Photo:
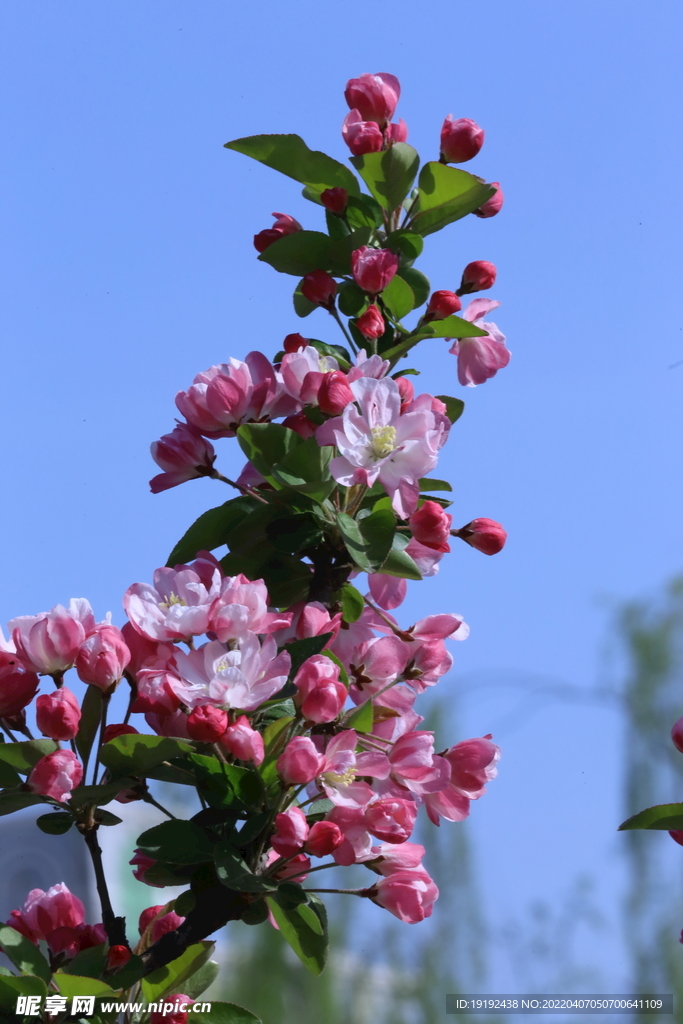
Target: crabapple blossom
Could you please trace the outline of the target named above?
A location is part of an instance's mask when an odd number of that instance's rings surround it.
[[[63,928],[76,929],[85,922],[85,908],[80,899],[71,893],[65,883],[59,883],[44,891],[37,888],[30,891],[25,901],[23,910],[14,910],[8,924],[35,944],[40,940],[46,940],[55,930]]]
[[[194,708],[188,717],[187,724],[187,731],[192,739],[206,743],[215,743],[222,737],[226,730],[228,723],[228,717],[226,712],[211,705],[203,705]]]
[[[156,942],[161,936],[175,930],[184,922],[185,918],[177,915],[173,910],[159,917],[160,912],[164,909],[164,905],[156,905],[148,908],[141,913],[138,925],[139,932],[141,937],[151,925],[151,933],[150,937],[152,942]]]
[[[248,719],[245,715],[241,715],[229,726],[219,740],[221,746],[238,759],[249,762],[253,762],[255,766],[259,766],[264,760],[264,742],[261,733],[251,727]]]
[[[234,650],[217,641],[210,641],[199,648],[188,652],[177,650],[175,656],[178,677],[168,683],[178,698],[190,709],[209,703],[247,711],[253,710],[269,699],[283,687],[288,677],[291,660],[288,652],[277,653],[277,645],[273,637],[267,637],[262,646],[255,633],[245,632]]]
[[[445,511],[437,502],[427,500],[410,518],[409,523],[413,537],[422,545],[444,553],[450,552],[450,546],[448,542],[453,517]]]
[[[209,627],[209,619],[215,599],[221,594],[222,574],[218,563],[210,556],[197,558],[191,565],[182,565],[175,568],[163,567],[154,572],[154,584],[137,583],[128,588],[123,599],[124,608],[133,626],[141,635],[149,640],[164,641],[183,640],[206,632]]]
[[[70,798],[72,790],[81,783],[83,776],[83,767],[74,753],[66,750],[58,750],[41,758],[32,769],[27,781],[28,788],[33,792],[50,798],[59,802],[64,802]]]
[[[683,753],[683,717],[677,720],[672,728],[671,733],[672,741],[678,750]]]
[[[488,289],[492,287],[496,280],[497,274],[497,269],[493,263],[486,261],[473,261],[465,267],[458,292],[460,295]]]
[[[496,777],[497,773],[496,763],[500,756],[500,749],[490,741],[490,736],[460,742],[440,755],[450,765],[450,780],[440,791],[426,794],[424,800],[428,815],[434,824],[438,825],[440,817],[453,821],[461,821],[469,815],[470,801],[478,798],[484,794],[486,782]]]
[[[301,291],[305,298],[328,309],[332,309],[337,288],[336,282],[332,276],[323,270],[315,270],[306,275],[302,280]]]
[[[440,146],[442,160],[447,163],[460,163],[468,161],[478,154],[483,145],[485,133],[474,121],[468,118],[462,118],[454,119],[452,114],[449,114],[444,121],[441,131]]]
[[[495,323],[483,321],[483,317],[490,311],[501,304],[497,301],[482,298],[472,300],[462,317],[488,332],[485,336],[456,339],[449,351],[458,357],[458,379],[461,385],[472,387],[483,383],[495,375],[498,370],[508,365],[510,358],[510,352],[505,345],[505,337]]]
[[[369,294],[375,295],[383,291],[394,277],[398,269],[399,261],[396,254],[387,249],[375,249],[367,246],[363,246],[351,253],[351,267],[354,280],[359,287]]]
[[[454,292],[446,290],[441,290],[431,294],[424,317],[424,321],[441,320],[457,312],[463,307],[459,297]]]
[[[295,352],[302,348],[306,348],[310,342],[299,333],[291,333],[286,336],[283,342],[283,350],[287,355]]]
[[[471,546],[484,553],[490,555],[498,553],[504,546],[508,535],[502,525],[493,520],[486,518],[479,518],[472,521],[457,531],[457,535]]]
[[[399,121],[387,125],[385,131],[386,138],[389,143],[405,142],[408,137],[408,127],[404,120],[400,117]]]
[[[473,211],[476,216],[485,219],[496,215],[502,207],[504,202],[504,197],[503,192],[498,182],[492,182],[491,185],[496,188],[496,192],[480,207]]]
[[[401,399],[401,411],[404,411],[405,407],[411,404],[415,397],[413,385],[409,378],[403,377],[396,378],[396,383],[398,387]]]
[[[403,843],[410,838],[415,824],[418,808],[414,801],[397,798],[384,798],[371,803],[365,810],[365,820],[368,830],[372,835],[386,843],[392,844]]]
[[[305,852],[317,857],[323,857],[333,853],[344,842],[344,837],[338,825],[331,821],[325,820],[315,822],[311,827],[305,845]]]
[[[368,356],[365,350],[361,349],[355,357],[355,363],[348,372],[348,376],[350,383],[363,377],[378,379],[385,377],[390,367],[390,361],[382,359],[381,355],[373,354]]]
[[[346,116],[342,125],[342,137],[354,156],[381,151],[384,141],[382,133],[377,123],[371,120],[364,121],[358,109],[353,109]]]
[[[290,740],[277,762],[277,771],[285,783],[298,785],[310,783],[315,779],[325,762],[324,757],[319,753],[310,737],[298,736]]]
[[[304,845],[309,835],[309,828],[305,814],[299,807],[293,806],[286,811],[275,815],[275,833],[269,838],[273,849],[282,857],[290,857],[297,853]]]
[[[384,609],[390,610],[401,605],[405,599],[407,592],[407,580],[397,577],[390,576],[379,573],[369,575],[368,581],[370,593],[374,602]]]
[[[172,432],[164,435],[150,446],[152,457],[164,472],[154,477],[150,482],[151,493],[158,493],[192,479],[213,475],[216,455],[213,445],[201,435],[197,429],[189,424],[179,422]]]
[[[345,212],[348,202],[348,191],[342,187],[332,187],[321,192],[320,196],[320,200],[325,209],[332,213],[341,216]]]
[[[267,229],[264,229],[255,235],[253,240],[254,246],[259,253],[263,253],[269,246],[283,237],[302,230],[302,225],[291,216],[286,214],[274,212],[272,215],[275,219],[273,226]]]
[[[106,743],[120,736],[127,735],[135,735],[139,734],[138,730],[129,724],[123,723],[111,723],[113,724],[107,725],[104,731],[103,742]]]
[[[368,308],[356,321],[356,327],[364,337],[371,339],[375,339],[380,337],[384,334],[386,327],[384,319],[380,311],[376,305],[372,304]]]
[[[86,636],[96,626],[91,606],[86,599],[71,599],[68,609],[60,605],[55,606],[51,611],[34,616],[20,616],[10,621],[9,625],[18,655],[38,672],[46,674],[62,673],[73,665],[78,651]]]
[[[316,655],[307,659],[298,671],[294,681],[297,691],[295,702],[306,720],[319,724],[334,721],[343,707],[347,697],[347,689],[339,678],[339,668],[331,659],[322,655]]]
[[[297,401],[305,405],[316,403],[319,388],[324,376],[330,372],[339,370],[339,364],[334,357],[321,354],[313,345],[307,345],[290,352],[286,352],[280,365],[280,371],[284,385],[289,395]]]
[[[382,875],[387,876],[399,870],[420,868],[425,852],[424,846],[408,841],[397,844],[385,843],[378,847],[373,847],[372,853],[376,856],[374,860],[367,862],[366,866]]]
[[[347,82],[344,95],[350,110],[357,109],[365,121],[375,121],[382,126],[391,121],[400,97],[401,91],[400,83],[396,77],[387,73],[372,74],[366,73]]]
[[[163,996],[163,1006],[157,1010],[153,1010],[150,1014],[150,1024],[187,1024],[188,1018],[188,1009],[193,1006],[195,1001],[181,992]],[[166,1008],[168,1006],[172,1007],[169,1013]]]
[[[379,880],[372,889],[370,897],[373,901],[406,923],[417,923],[431,916],[434,904],[439,894],[439,890],[427,872],[423,868],[408,870],[398,870]]]
[[[36,723],[41,733],[57,741],[67,741],[72,739],[77,735],[81,716],[81,709],[75,695],[65,686],[48,694],[39,696],[36,701]]]
[[[75,666],[80,679],[103,690],[107,690],[118,682],[130,661],[131,655],[120,630],[114,626],[104,622],[95,626],[82,643],[75,661]]]
[[[7,650],[0,650],[0,717],[5,718],[13,716],[19,713],[31,702],[39,687],[40,681],[36,672],[32,671],[18,654]]]
[[[317,403],[322,412],[331,416],[338,416],[346,407],[349,403],[354,401],[354,395],[350,388],[348,379],[342,371],[336,370],[323,375],[317,395]]]
[[[292,617],[291,613],[268,612],[268,592],[263,580],[251,581],[241,573],[233,577],[224,577],[221,583],[219,592],[212,604],[208,625],[208,629],[222,642],[239,640],[249,632],[264,634],[268,634],[288,626],[291,622]]]
[[[160,883],[148,880],[145,874],[158,862],[144,853],[140,850],[136,849],[133,856],[129,862],[134,867],[133,874],[136,879],[152,887],[164,887],[165,883]]]

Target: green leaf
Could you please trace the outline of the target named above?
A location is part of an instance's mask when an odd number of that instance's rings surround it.
[[[284,646],[284,650],[290,654],[291,661],[290,680],[294,677],[299,669],[308,658],[321,653],[330,641],[332,637],[332,633],[326,633],[321,635],[315,636],[294,641]]]
[[[447,406],[447,415],[451,423],[455,423],[460,417],[464,411],[465,403],[460,399],[445,395],[435,396]],[[446,488],[440,488],[451,490],[453,489],[449,486]],[[430,485],[434,486],[432,481],[429,481]]]
[[[38,739],[25,741],[0,744],[0,761],[9,765],[21,774],[27,775],[41,758],[59,749],[59,745],[53,739]]]
[[[410,539],[407,535],[397,533],[394,538],[392,549],[379,571],[383,574],[408,579],[421,580],[422,576],[416,563],[404,550]]]
[[[345,316],[352,317],[357,317],[367,308],[368,302],[365,292],[354,282],[348,281],[343,281],[338,290],[338,303],[339,309]]]
[[[192,1013],[192,1021],[196,1024],[262,1024],[261,1019],[241,1006],[231,1003],[211,1001],[212,1008],[210,1012]],[[189,990],[186,994],[190,995]]]
[[[166,994],[182,991],[182,983],[196,973],[210,958],[216,946],[213,942],[204,941],[190,946],[179,958],[149,974],[146,978],[142,979],[141,985],[145,1000],[149,1003],[157,1001]]]
[[[107,804],[119,793],[136,785],[136,780],[129,777],[123,776],[110,783],[100,785],[80,786],[73,790],[69,802],[69,806],[76,809],[87,803],[92,803],[99,806]]]
[[[399,142],[392,145],[386,151],[378,153],[370,153],[354,157],[350,161],[357,169],[374,197],[383,208],[390,212],[398,208],[410,191],[419,168],[419,156],[413,148],[405,143]]]
[[[238,892],[267,892],[277,888],[277,881],[253,874],[243,860],[239,852],[227,844],[219,844],[216,848],[215,859],[216,872],[221,883],[228,888]]]
[[[678,830],[683,829],[683,803],[669,803],[671,804],[658,805],[642,811],[632,816],[619,826],[619,830],[645,829],[650,830]]]
[[[410,228],[424,236],[439,230],[448,224],[463,217],[477,209],[495,193],[495,189],[474,176],[463,170],[432,161],[425,164],[420,172],[417,202],[411,207]]]
[[[36,946],[12,927],[5,925],[0,925],[0,947],[9,960],[23,973],[35,975],[43,980],[46,984],[50,982],[51,972],[48,963]]]
[[[295,557],[284,554],[270,558],[259,565],[256,571],[252,573],[245,567],[244,572],[251,580],[263,578],[266,584],[271,604],[279,608],[286,608],[299,601],[307,598],[309,592],[312,573],[311,566]]]
[[[60,970],[54,974],[54,980],[58,987],[60,993],[70,998],[79,995],[110,996],[114,995],[115,990],[104,981],[87,976],[78,976],[71,973],[64,972]]]
[[[138,838],[136,846],[153,859],[160,860],[175,864],[196,864],[212,861],[214,845],[203,828],[191,821],[177,819],[166,821],[142,833]]]
[[[3,974],[0,978],[0,1007],[11,1011],[15,1011],[18,997],[32,995],[41,997],[41,1003],[47,995],[46,982],[33,975],[16,976],[11,974]],[[10,1020],[17,1021],[21,1018],[12,1013],[11,1018],[3,1013],[1,1016],[3,1020]],[[36,1016],[36,1020],[41,1019]]]
[[[331,241],[328,235],[321,232],[302,230],[282,237],[272,243],[258,256],[259,260],[272,266],[276,271],[293,275],[301,278],[315,270],[328,270],[330,263],[330,251]]]
[[[309,892],[309,904],[303,904],[287,910],[282,904],[286,901],[276,894],[267,898],[267,902],[283,936],[303,963],[312,973],[319,975],[325,967],[328,947],[326,910],[323,903]],[[310,916],[305,912],[311,908],[317,919],[316,927],[311,926]]]
[[[341,596],[342,610],[342,616],[345,622],[350,624],[356,622],[360,617],[364,608],[364,599],[360,592],[351,584],[347,582],[342,588]]]
[[[75,742],[83,764],[85,774],[88,764],[90,753],[100,724],[102,711],[102,691],[96,686],[90,685],[86,687],[86,692],[81,707],[81,717]]]
[[[322,269],[328,269],[333,276],[339,276],[351,273],[351,255],[353,251],[367,245],[373,230],[367,226],[356,230],[342,238],[333,240],[329,243],[328,266]]]
[[[430,322],[421,326],[416,333],[420,336],[444,338],[456,338],[484,336],[488,333],[461,317],[453,315],[440,320]]]
[[[49,803],[50,801],[46,798],[22,789],[8,789],[0,792],[0,816],[8,815],[29,806],[42,803]]]
[[[360,705],[345,721],[345,728],[353,729],[357,732],[364,733],[370,733],[373,727],[374,721],[372,701],[370,700]]]
[[[413,308],[417,308],[426,303],[431,293],[431,285],[429,280],[424,273],[417,269],[412,267],[400,267],[396,275],[401,278],[409,285],[414,295],[414,304]]]
[[[274,749],[279,753],[282,742],[281,736],[287,729],[294,719],[291,717],[283,716],[270,723],[263,732],[264,748],[267,757]]]
[[[329,464],[333,455],[333,447],[319,445],[316,439],[311,437],[289,451],[272,469],[270,475],[280,484],[307,495],[320,502],[324,501],[336,485],[329,471]]]
[[[343,187],[352,195],[358,195],[360,190],[357,180],[347,167],[322,152],[310,150],[301,137],[294,134],[260,135],[233,140],[225,144],[225,148],[244,154],[286,175],[318,192],[334,187]]]
[[[61,969],[64,973],[93,978],[99,978],[105,969],[107,956],[107,943],[85,949],[80,952],[67,964]]]
[[[247,518],[260,504],[257,499],[249,496],[239,496],[203,513],[190,527],[173,549],[166,564],[171,567],[192,561],[200,550],[211,551],[226,543],[228,534],[237,524]]]
[[[295,554],[318,545],[323,540],[323,532],[318,520],[308,513],[300,513],[279,518],[272,522],[266,530],[270,541],[277,550],[289,554]]]
[[[381,299],[395,320],[401,321],[416,305],[414,293],[406,281],[401,277],[397,273],[381,294]]]
[[[235,798],[247,805],[253,805],[261,795],[261,786],[258,775],[252,770],[218,761],[216,757],[207,757],[203,755],[192,754],[190,759],[194,765],[202,791],[212,806],[224,806],[221,802],[217,804],[212,802],[212,798],[229,803]]]
[[[190,978],[185,981],[183,989],[184,993],[195,1001],[216,979],[220,972],[220,965],[215,961],[209,960],[195,973]]]
[[[67,833],[74,823],[74,818],[69,814],[58,812],[43,815],[36,819],[36,824],[40,830],[47,834],[56,835],[61,835]]]
[[[355,228],[367,226],[372,228],[382,227],[383,223],[382,207],[374,198],[365,194],[358,196],[349,196],[346,215],[349,224]]]
[[[288,453],[303,443],[303,439],[294,431],[279,424],[271,423],[245,424],[239,427],[236,435],[241,448],[249,460],[260,473],[266,477],[270,476],[272,468],[283,460]]]
[[[345,667],[339,657],[330,650],[324,650],[323,655],[335,663],[339,670],[339,678],[348,689],[349,683],[348,674]]]
[[[144,775],[147,770],[192,750],[191,746],[178,740],[166,737],[147,735],[122,735],[103,745],[100,752],[100,760],[116,777],[128,775]]]
[[[13,767],[5,762],[0,760],[0,787],[16,787],[22,783],[22,779]]]
[[[412,261],[421,255],[424,247],[424,242],[421,236],[412,231],[404,229],[400,229],[390,233],[387,237],[386,242],[386,247],[397,254],[402,255]]]
[[[394,514],[387,510],[380,510],[361,520],[355,520],[344,513],[340,513],[337,520],[347,549],[360,569],[367,572],[376,572],[385,560],[391,548],[396,523]]]
[[[420,478],[419,483],[420,490],[431,490],[452,492],[453,488],[449,482],[443,480],[432,478]],[[443,396],[440,400],[444,401]]]
[[[293,304],[296,315],[302,318],[306,317],[319,307],[317,303],[312,302],[304,296],[301,290],[302,281],[300,281],[293,294]]]

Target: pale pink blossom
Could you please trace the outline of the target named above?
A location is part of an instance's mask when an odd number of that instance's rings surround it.
[[[326,820],[336,825],[340,830],[343,836],[343,841],[336,847],[332,853],[333,858],[338,865],[347,866],[373,858],[372,838],[368,830],[363,807],[346,806],[336,805],[328,814]]]
[[[342,616],[341,611],[331,616],[329,610],[321,602],[308,602],[302,601],[290,607],[288,614],[292,616],[291,622],[288,627],[278,630],[275,635],[279,646],[297,640],[332,633],[330,643],[331,645],[337,636],[340,628]]]
[[[484,322],[483,317],[501,304],[497,301],[481,298],[472,301],[462,315],[464,319],[474,323],[478,327],[489,332],[484,336],[456,339],[449,351],[458,357],[458,379],[461,385],[472,387],[483,383],[494,376],[498,370],[508,365],[511,354],[505,344],[505,337],[493,322]]]
[[[169,680],[169,684],[178,698],[189,708],[210,704],[246,711],[254,710],[280,690],[287,680],[291,662],[288,652],[277,653],[277,644],[273,637],[267,637],[262,646],[254,632],[245,632],[233,650],[218,641],[210,641],[198,649],[187,652],[177,650],[174,657],[179,678]]]
[[[339,370],[339,363],[334,357],[323,355],[312,345],[307,345],[292,352],[286,352],[280,364],[280,371],[284,386],[291,397],[305,405],[315,403],[319,387],[325,373]]]
[[[68,609],[58,604],[49,612],[33,616],[19,616],[10,621],[9,628],[18,653],[38,672],[48,674],[63,672],[73,665],[80,646],[95,625],[94,615],[88,600],[82,599],[71,599]]]
[[[390,610],[400,606],[405,599],[407,592],[407,579],[395,577],[379,573],[369,574],[368,581],[370,595],[377,605],[386,610]]]
[[[443,427],[437,428],[434,414],[428,409],[401,414],[400,393],[395,381],[388,379],[361,378],[350,385],[357,402],[348,405],[341,416],[329,420],[318,429],[316,436],[321,445],[336,445],[339,455],[330,462],[330,470],[336,481],[346,486],[361,484],[371,487],[378,479],[391,497],[393,508],[401,518],[408,518],[417,507],[420,479],[436,466],[438,449]]]
[[[47,940],[51,933],[60,928],[76,929],[85,922],[85,910],[82,901],[71,893],[65,883],[59,883],[44,891],[40,889],[34,889],[29,892],[22,911],[12,911],[13,918],[7,923],[36,944],[40,940]]]
[[[212,475],[216,454],[212,444],[202,436],[197,429],[186,423],[178,423],[171,433],[164,435],[158,440],[152,443],[150,450],[154,460],[164,472],[154,477],[150,482],[150,490],[156,494],[194,478]]]
[[[41,758],[32,769],[27,781],[28,788],[33,792],[63,803],[70,798],[72,790],[81,783],[83,776],[83,768],[76,755],[69,750],[57,750]]]
[[[369,356],[365,350],[361,349],[355,357],[355,362],[348,373],[348,381],[352,382],[363,377],[378,379],[385,377],[390,367],[390,361],[382,359],[381,355],[373,354]]]
[[[411,652],[409,646],[395,636],[384,636],[361,643],[354,651],[349,663],[349,673],[354,681],[350,692],[354,703],[360,703],[376,693],[398,678],[403,672]]]
[[[448,785],[451,773],[449,762],[443,757],[434,754],[434,737],[432,732],[423,730],[415,730],[406,734],[396,741],[388,756],[391,767],[391,777],[393,781],[419,796],[429,793],[433,793],[443,789]]]
[[[421,845],[407,841],[399,844],[384,843],[378,847],[373,847],[373,855],[378,859],[367,862],[367,866],[381,875],[388,876],[396,871],[419,868],[425,853],[425,848]]]
[[[330,740],[325,749],[323,762],[317,773],[316,784],[336,806],[355,807],[365,807],[376,795],[369,784],[357,778],[357,776],[367,776],[384,779],[389,773],[389,765],[386,757],[383,753],[366,751],[357,753],[358,737],[354,730],[346,730],[337,734]]]
[[[414,560],[423,578],[428,578],[439,573],[439,563],[446,552],[438,552],[421,544],[412,537],[411,540],[405,550],[408,555]]]
[[[398,870],[379,880],[374,887],[373,901],[390,912],[402,921],[408,923],[418,923],[431,915],[434,903],[438,897],[439,890],[427,872],[423,868],[408,870]]]
[[[124,608],[135,629],[148,640],[165,641],[184,640],[207,631],[213,603],[221,592],[222,572],[217,562],[210,556],[197,558],[191,565],[181,565],[174,568],[165,567],[157,569],[154,574],[154,585],[137,583],[128,588],[123,599]]]
[[[267,634],[285,628],[291,623],[292,613],[268,612],[268,591],[263,580],[251,581],[241,573],[234,577],[227,577],[222,580],[219,592],[213,602],[208,623],[208,629],[213,632],[220,641],[224,642],[241,639],[248,632]]]

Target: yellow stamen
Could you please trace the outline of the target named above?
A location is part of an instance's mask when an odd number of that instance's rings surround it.
[[[176,605],[187,606],[187,602],[174,593],[172,592],[169,597],[168,601],[164,602],[160,602],[159,607],[167,611],[171,606]]]
[[[378,459],[388,457],[395,449],[396,429],[392,426],[376,426],[371,429],[372,439],[371,445],[374,456]]]

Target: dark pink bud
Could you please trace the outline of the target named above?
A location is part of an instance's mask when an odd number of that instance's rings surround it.
[[[417,814],[417,804],[412,800],[386,798],[375,801],[368,806],[365,811],[365,822],[369,832],[384,842],[393,843],[402,843],[409,839],[414,827]]]
[[[70,798],[72,790],[79,785],[83,777],[83,768],[76,755],[69,750],[58,750],[43,757],[36,763],[29,776],[27,782],[29,788],[32,792],[49,797],[59,802],[64,802]]]
[[[332,307],[337,288],[336,281],[329,274],[322,270],[316,270],[304,276],[301,286],[301,292],[309,301],[323,306],[329,309]]]
[[[131,658],[130,651],[124,640],[121,630],[114,626],[106,624],[97,624],[80,646],[75,663],[76,669],[81,680],[105,691],[119,681]]]
[[[457,293],[461,295],[488,289],[492,287],[496,280],[497,272],[495,265],[487,261],[473,261],[467,265],[463,273],[460,287]]]
[[[481,218],[489,218],[494,216],[499,212],[503,205],[504,201],[504,196],[501,188],[499,182],[492,182],[491,185],[497,189],[494,195],[490,198],[479,208],[473,212],[477,216]]]
[[[127,946],[121,945],[115,945],[109,948],[107,955],[106,966],[108,970],[114,970],[121,967],[131,959],[131,951]]]
[[[31,702],[39,687],[39,676],[34,672],[29,670],[18,655],[8,651],[0,651],[0,717],[10,717],[17,714]]]
[[[296,232],[302,230],[302,226],[294,218],[289,215],[278,213],[273,213],[272,216],[276,218],[272,228],[263,230],[254,236],[254,245],[258,252],[261,253],[272,244],[276,241],[285,236]]]
[[[67,741],[74,738],[77,734],[82,711],[75,696],[66,686],[49,694],[39,696],[36,701],[36,720],[38,728],[42,734],[58,741]]]
[[[276,831],[271,838],[271,844],[274,850],[282,857],[290,857],[297,853],[301,850],[309,835],[309,829],[304,812],[299,807],[290,807],[287,811],[277,814],[275,820]]]
[[[374,894],[370,897],[375,903],[384,908],[405,923],[417,923],[432,915],[433,905],[439,894],[438,888],[423,867],[411,870],[399,870],[379,880],[374,888]]]
[[[483,145],[485,132],[474,121],[468,118],[453,119],[453,116],[449,114],[445,120],[441,129],[440,146],[442,159],[448,163],[459,163],[468,161],[478,154]]]
[[[309,343],[308,339],[304,338],[300,333],[293,333],[286,336],[283,343],[283,349],[285,353],[296,353],[299,349],[307,347]]]
[[[348,693],[346,688],[339,678],[339,667],[325,655],[316,655],[306,659],[293,680],[298,692],[295,701],[306,719],[319,724],[333,721],[339,714],[345,703]]]
[[[308,737],[299,736],[291,739],[277,763],[277,770],[284,782],[288,784],[302,785],[311,782],[317,775],[324,764],[324,757],[317,750],[312,740]]]
[[[262,734],[252,728],[246,715],[242,715],[232,724],[226,730],[220,741],[221,745],[239,760],[253,762],[257,767],[264,761],[264,744]]]
[[[357,328],[364,337],[371,339],[376,339],[380,337],[384,334],[386,325],[383,317],[377,306],[373,304],[355,321]]]
[[[195,740],[206,743],[215,743],[223,736],[228,725],[228,717],[225,711],[211,705],[205,705],[196,708],[191,712],[187,720],[187,730],[190,737]]]
[[[180,993],[164,996],[162,1001],[159,1002],[160,1009],[153,1011],[150,1015],[150,1024],[187,1024],[188,1018],[188,1010],[193,1005],[194,1001],[184,994]]]
[[[138,849],[136,849],[133,856],[129,862],[134,867],[133,874],[136,879],[144,883],[153,887],[164,887],[163,883],[155,883],[147,880],[146,876],[146,872],[158,862],[155,859],[151,858]]]
[[[305,846],[305,851],[316,857],[323,857],[330,854],[344,842],[344,836],[338,825],[330,821],[318,821],[311,828]]]
[[[462,307],[461,299],[453,292],[448,290],[440,290],[433,293],[430,297],[425,316],[425,320],[440,320],[444,319],[460,310]]]
[[[287,417],[283,421],[283,426],[293,430],[305,439],[315,436],[317,428],[308,417],[303,412]]]
[[[195,427],[185,423],[179,423],[171,433],[162,436],[160,440],[153,442],[150,448],[153,459],[164,471],[149,482],[152,493],[158,493],[192,479],[212,474],[216,455],[213,445],[203,437]]]
[[[159,917],[160,912],[164,909],[164,905],[160,905],[147,908],[141,913],[139,921],[139,931],[142,936],[147,929],[151,924],[151,941],[155,942],[163,935],[175,930],[184,922],[185,918],[179,916],[173,911]]]
[[[400,377],[395,380],[401,397],[401,404],[402,408],[412,402],[414,398],[414,387],[409,378],[404,377]]]
[[[674,744],[679,751],[683,753],[683,717],[678,719],[672,728],[671,733],[671,737]]]
[[[441,505],[433,501],[427,501],[410,517],[409,523],[413,537],[421,544],[436,551],[449,552],[451,547],[448,542],[452,521],[452,516],[444,511]]]
[[[683,847],[683,830],[669,830],[669,834],[672,839],[677,843]]]
[[[297,882],[303,882],[307,876],[306,872],[310,869],[311,865],[310,859],[304,854],[300,853],[295,856],[279,870],[274,873],[274,877],[280,879],[290,879]]]
[[[342,371],[337,370],[325,373],[318,391],[317,400],[319,408],[328,415],[335,416],[340,414],[349,404],[355,400],[349,385],[348,379]]]
[[[103,737],[103,742],[106,743],[122,735],[135,735],[139,734],[137,729],[129,724],[119,723],[113,723],[106,726]]]
[[[348,193],[346,189],[342,187],[333,187],[325,190],[321,193],[320,198],[321,202],[325,209],[334,214],[341,215],[345,212],[348,202]]]
[[[398,122],[387,125],[385,132],[387,141],[388,143],[406,142],[408,135],[408,129],[406,123],[402,118]]]
[[[489,555],[497,554],[504,546],[508,535],[502,525],[495,521],[487,518],[477,518],[456,532],[459,537],[478,550]]]
[[[107,939],[106,933],[103,924],[90,925],[84,924],[77,925],[76,930],[78,938],[79,951],[95,947],[104,943]]]
[[[384,290],[396,274],[399,263],[398,256],[389,250],[385,249],[376,249],[364,246],[352,252],[351,259],[352,272],[355,281],[366,293],[374,295]]]
[[[384,140],[381,130],[374,121],[364,121],[358,110],[354,109],[345,118],[342,127],[342,136],[354,156],[382,151]]]
[[[344,95],[349,108],[358,110],[363,120],[376,122],[382,126],[390,121],[394,113],[401,94],[400,83],[396,77],[387,73],[380,73],[374,74],[366,73],[347,82]]]

